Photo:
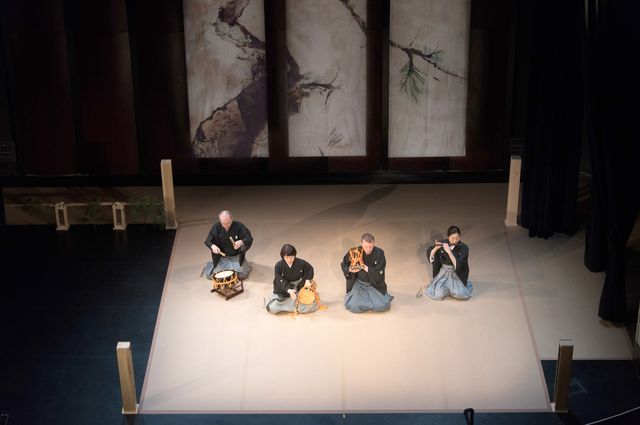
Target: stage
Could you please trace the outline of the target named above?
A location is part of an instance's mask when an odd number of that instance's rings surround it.
[[[597,308],[603,275],[591,273],[583,266],[584,234],[556,236],[548,240],[530,239],[525,229],[504,227],[507,184],[400,185],[176,187],[178,226],[140,401],[141,413],[278,412],[404,412],[459,411],[469,406],[481,411],[550,411],[550,406],[540,360],[556,358],[558,339],[573,339],[575,359],[631,359],[631,348],[624,328],[605,327],[597,318]],[[210,255],[203,242],[219,210],[230,209],[253,233],[254,243],[247,256],[254,270],[245,284],[245,293],[229,301],[210,293],[211,284],[200,275]],[[390,312],[354,315],[343,308],[345,282],[338,264],[349,247],[356,245],[362,232],[371,232],[387,257],[387,284],[394,299]],[[330,308],[307,316],[269,315],[262,307],[263,299],[271,294],[274,265],[284,242],[294,244],[300,257],[313,264],[322,300]],[[424,252],[434,238],[441,238],[450,224],[460,225],[463,241],[470,247],[470,277],[475,289],[473,299],[463,302],[448,300],[440,302],[414,296],[430,277],[431,269]]]

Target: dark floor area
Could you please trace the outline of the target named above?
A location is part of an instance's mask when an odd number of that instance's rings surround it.
[[[120,424],[120,398],[115,351],[117,341],[131,341],[137,388],[141,389],[174,236],[174,231],[160,231],[152,227],[130,226],[126,232],[114,232],[110,226],[72,226],[68,232],[58,232],[51,227],[10,227],[2,233],[0,253],[3,266],[0,318],[2,325],[2,345],[0,349],[0,412],[12,414],[8,425],[31,424]]]
[[[0,230],[0,255],[3,273],[0,294],[0,413],[10,414],[8,425],[47,424],[137,424],[142,425],[195,424],[429,424],[464,425],[466,421],[461,412],[457,414],[299,415],[154,415],[122,416],[115,351],[117,341],[131,341],[138,394],[141,390],[163,286],[174,237],[174,231],[160,231],[152,227],[130,226],[126,232],[113,232],[109,226],[72,226],[68,232],[56,232],[52,227],[16,226]],[[556,415],[552,413],[475,413],[475,424],[585,424],[640,406],[640,383],[636,363],[629,361],[576,361],[573,365],[570,405],[572,410],[569,415]],[[640,424],[640,409],[602,424]],[[556,362],[545,361],[542,366],[551,392]]]

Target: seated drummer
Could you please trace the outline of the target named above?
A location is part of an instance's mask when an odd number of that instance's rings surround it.
[[[375,241],[373,235],[366,233],[361,236],[361,246],[355,247],[361,254],[362,264],[354,268],[352,264],[352,256],[348,251],[340,265],[346,279],[346,287],[345,308],[354,313],[361,313],[367,311],[385,311],[390,309],[393,296],[388,294],[385,278],[386,259],[383,250],[375,246]]]
[[[230,211],[225,210],[218,214],[219,221],[213,225],[206,238],[205,245],[211,250],[212,258],[213,270],[208,278],[223,270],[232,270],[236,271],[239,279],[243,280],[247,278],[251,271],[251,267],[245,257],[246,251],[251,247],[253,240],[251,233],[241,222],[232,220],[234,219]]]
[[[308,288],[314,290],[312,280],[314,276],[314,268],[306,261],[296,257],[297,253],[295,247],[290,244],[285,244],[281,249],[280,255],[281,260],[276,263],[274,269],[273,294],[265,303],[265,307],[268,312],[275,314],[285,312],[311,313],[319,308],[315,301],[310,304],[296,303],[297,298],[299,291],[303,288]]]

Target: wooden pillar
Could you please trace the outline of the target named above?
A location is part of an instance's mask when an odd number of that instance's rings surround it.
[[[571,378],[573,343],[571,340],[560,340],[556,368],[554,391],[552,406],[555,412],[564,413],[568,412],[568,407],[569,387]]]
[[[639,307],[637,323],[635,341],[636,339],[636,343],[640,348],[640,307]]]
[[[177,225],[174,190],[171,160],[166,159],[161,161],[161,165],[162,183],[164,203],[165,221],[165,225],[167,229],[176,229]]]
[[[127,222],[126,224],[125,207],[121,202],[116,202],[112,204],[113,222],[114,225],[113,230],[126,230]]]
[[[4,197],[3,189],[4,188],[0,187],[0,230],[4,229],[6,225],[6,218],[5,214]]]
[[[56,220],[56,226],[57,224],[56,230],[63,230],[65,231],[69,229],[69,225],[68,212],[67,207],[64,202],[60,202],[55,204],[54,208]]]
[[[507,203],[507,208],[505,221],[505,225],[513,227],[518,226],[517,221],[519,204],[520,188],[521,164],[521,156],[511,156],[509,178],[508,194]]]
[[[136,396],[135,383],[133,368],[130,342],[117,342],[117,357],[119,376],[123,405],[122,414],[136,414],[138,407]]]

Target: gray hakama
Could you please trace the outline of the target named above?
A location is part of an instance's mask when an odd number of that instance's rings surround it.
[[[267,299],[265,304],[265,308],[268,312],[273,314],[284,313],[290,313],[295,312],[295,301],[290,297],[286,298],[282,298],[276,294],[272,294],[271,298]]]
[[[239,280],[245,280],[249,275],[252,269],[248,261],[245,260],[241,266],[239,256],[232,256],[230,257],[221,257],[215,267],[212,266],[212,262],[207,262],[205,269],[205,275],[208,279],[212,279],[215,274],[221,271],[227,270],[231,270],[236,271]]]
[[[300,303],[296,303],[291,297],[282,300],[278,295],[274,294],[265,302],[265,307],[268,312],[273,314],[284,313],[292,313],[296,312],[296,304],[297,306],[297,313],[304,314],[315,312],[318,308],[316,301],[308,305]]]
[[[383,294],[373,287],[370,283],[357,279],[356,280],[351,290],[345,295],[345,305],[346,309],[354,313],[360,313],[370,311],[382,312],[390,309],[393,296],[391,296],[387,293]]]
[[[318,309],[317,303],[315,301],[311,304],[307,305],[306,304],[298,303],[292,298],[290,296],[284,297],[282,295],[274,294],[265,302],[265,309],[272,314],[285,313],[292,313],[296,312],[301,314],[312,313]],[[301,284],[302,279],[290,283],[296,285]]]
[[[467,300],[472,296],[473,290],[473,284],[468,279],[466,287],[456,274],[454,269],[451,265],[443,264],[437,276],[436,276],[425,290],[426,295],[435,300],[441,300],[448,296],[461,300]]]

